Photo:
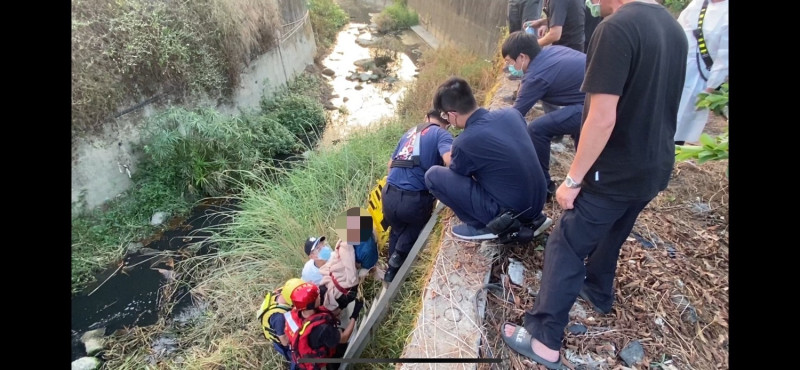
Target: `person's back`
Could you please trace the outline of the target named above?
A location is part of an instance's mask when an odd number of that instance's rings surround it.
[[[419,164],[412,167],[396,167],[390,168],[387,178],[387,183],[391,184],[400,189],[412,191],[427,191],[424,180],[424,174],[432,165],[444,165],[441,153],[449,152],[452,141],[452,136],[447,130],[440,127],[435,123],[427,123],[422,125],[419,137],[421,153],[413,153],[413,143],[414,134],[419,126],[415,126],[408,130],[398,143],[391,158],[402,160],[411,160],[412,156],[407,154],[410,152],[419,157]]]
[[[585,93],[580,90],[583,83],[586,63],[586,54],[567,47],[558,45],[554,45],[542,49],[536,57],[531,61],[527,71],[523,76],[519,91],[513,107],[525,116],[539,99],[550,104],[560,106],[565,106],[584,103]]]
[[[429,110],[426,115],[424,122],[409,129],[400,139],[389,161],[387,183],[382,192],[383,216],[390,226],[389,230],[388,267],[384,276],[384,281],[391,283],[402,265],[432,213],[435,199],[426,186],[424,177],[427,170],[433,166],[449,165],[451,147],[453,140],[452,135],[446,128],[448,124],[437,110]]]
[[[588,92],[619,95],[616,124],[605,148],[585,177],[583,191],[609,195],[618,199],[650,199],[667,186],[674,162],[674,145],[672,139],[675,133],[677,112],[686,67],[685,60],[687,45],[683,32],[670,13],[660,5],[634,1],[625,5],[597,26],[587,53],[587,68],[583,91],[587,92],[585,115],[589,110]],[[614,46],[596,47],[602,38],[616,40]],[[610,62],[602,64],[607,68],[595,67],[592,63],[592,58],[601,58]]]
[[[490,111],[480,108],[470,118],[464,131],[453,140],[451,170],[470,175],[504,208],[510,208],[519,213],[533,206],[525,215],[536,215],[541,211],[546,195],[544,176],[540,167],[530,164],[538,162],[535,150],[526,130],[526,123],[520,112],[512,108],[506,108]],[[541,186],[531,187],[536,182],[542,182]]]
[[[584,51],[585,36],[584,31],[585,16],[584,7],[584,1],[580,0],[545,0],[544,7],[544,11],[548,18],[548,22],[549,26],[560,25],[562,28],[560,38],[551,45],[562,45],[578,51]]]

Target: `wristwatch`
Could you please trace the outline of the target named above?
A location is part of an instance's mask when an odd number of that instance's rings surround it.
[[[565,186],[572,189],[579,188],[581,187],[581,184],[577,182],[575,182],[568,174],[565,178],[564,183]]]

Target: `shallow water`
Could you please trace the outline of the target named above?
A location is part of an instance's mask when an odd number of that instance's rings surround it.
[[[396,58],[387,68],[387,77],[376,81],[347,80],[352,74],[370,73],[374,70],[364,70],[353,64],[357,61],[375,57],[371,52],[375,47],[364,47],[355,41],[360,38],[373,41],[381,37],[396,41],[395,45],[405,49],[424,48],[423,41],[410,30],[396,36],[392,35],[375,36],[369,30],[368,24],[351,23],[338,34],[336,43],[330,54],[320,62],[337,73],[328,81],[333,90],[334,97],[329,102],[340,110],[331,111],[331,120],[320,142],[321,147],[331,145],[347,137],[350,132],[366,127],[383,119],[394,116],[398,102],[405,92],[407,87],[416,77],[417,68],[412,59],[404,50],[396,53]]]
[[[201,314],[202,310],[193,305],[193,300],[187,289],[165,296],[163,286],[172,279],[181,279],[172,272],[173,264],[187,256],[186,248],[211,236],[210,228],[226,223],[227,218],[220,215],[219,211],[229,211],[234,206],[227,204],[204,204],[194,209],[186,221],[143,243],[144,247],[141,251],[128,255],[119,265],[110,267],[96,278],[97,282],[72,298],[72,360],[85,356],[85,349],[79,338],[87,331],[104,328],[106,336],[124,327],[153,325],[158,322],[165,303],[177,302],[170,314],[173,321],[186,320],[188,316]],[[408,86],[417,77],[414,61],[428,45],[412,31],[382,37],[396,39],[395,44],[403,49],[387,67],[386,78],[366,82],[346,79],[354,73],[369,73],[355,66],[354,61],[373,57],[369,48],[355,43],[358,38],[373,39],[365,23],[350,23],[340,32],[333,50],[321,63],[336,73],[327,80],[335,94],[329,103],[341,109],[331,111],[331,120],[320,141],[319,146],[334,145],[355,130],[362,129],[383,119],[394,115],[397,104]],[[156,340],[154,351],[160,353],[170,346],[170,337]],[[197,253],[207,253],[208,246]]]

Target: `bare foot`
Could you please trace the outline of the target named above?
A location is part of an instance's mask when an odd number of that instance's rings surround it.
[[[559,359],[559,351],[550,349],[546,346],[534,338],[532,338],[531,345],[533,352],[540,356],[545,360],[552,362],[557,362]],[[513,336],[515,327],[510,324],[506,324],[503,329],[506,337]]]

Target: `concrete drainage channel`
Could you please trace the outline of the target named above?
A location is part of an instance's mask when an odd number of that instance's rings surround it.
[[[491,259],[485,255],[484,246],[473,243],[461,244],[453,238],[445,238],[435,259],[432,274],[424,292],[422,304],[410,342],[406,345],[401,359],[363,359],[359,358],[366,344],[370,342],[386,314],[390,304],[404,282],[412,263],[403,264],[392,284],[384,287],[378,297],[373,300],[370,310],[358,326],[358,330],[351,339],[340,369],[346,369],[349,364],[377,361],[402,363],[402,369],[412,369],[429,368],[433,363],[454,369],[474,369],[477,363],[491,359],[481,354],[482,338],[482,322],[486,306],[486,285],[490,276]],[[438,201],[434,211],[411,250],[409,258],[415,260],[420,250],[426,244],[444,206]]]

